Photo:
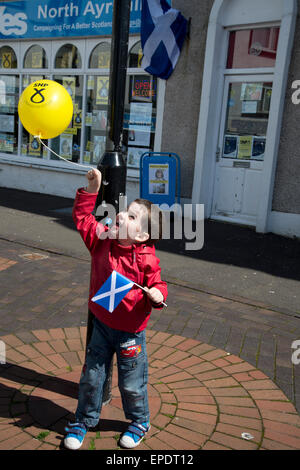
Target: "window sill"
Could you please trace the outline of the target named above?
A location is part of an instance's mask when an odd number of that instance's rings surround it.
[[[27,168],[40,169],[48,171],[68,173],[79,175],[85,175],[89,168],[88,164],[86,170],[82,168],[73,166],[66,164],[60,164],[60,166],[56,166],[55,164],[48,160],[36,159],[39,161],[35,161],[32,159],[28,160],[15,156],[13,158],[1,155],[0,156],[0,165],[4,164],[7,165],[23,167]],[[140,177],[139,174],[139,170],[127,169],[127,181],[138,182]]]

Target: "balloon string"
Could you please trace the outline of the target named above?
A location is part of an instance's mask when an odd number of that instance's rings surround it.
[[[35,136],[33,137],[37,138],[42,145],[56,156],[61,159],[65,161],[70,164],[76,165],[85,168],[83,169],[87,169],[89,168],[93,169],[95,168],[88,165],[85,165],[79,164],[75,162],[69,160],[61,156],[54,151],[49,147],[41,140],[40,136]]]

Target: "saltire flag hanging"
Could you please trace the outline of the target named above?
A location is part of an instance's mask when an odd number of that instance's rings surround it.
[[[143,51],[142,68],[149,73],[156,76],[164,79],[168,79],[172,73],[178,60],[187,32],[187,26],[188,22],[178,10],[171,8],[167,0],[142,0],[141,23],[141,42]]]
[[[135,283],[116,271],[114,270],[110,276],[96,293],[91,300],[101,306],[107,310],[108,310],[111,314],[114,310],[126,295]]]

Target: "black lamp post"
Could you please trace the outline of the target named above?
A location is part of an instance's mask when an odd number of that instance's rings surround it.
[[[106,150],[99,161],[97,168],[102,172],[102,183],[99,191],[94,210],[97,215],[97,208],[102,205],[102,214],[104,213],[106,204],[110,204],[114,206],[116,213],[119,211],[119,198],[125,195],[126,185],[126,163],[122,151],[122,141],[125,90],[126,82],[129,28],[131,0],[114,0],[112,33],[111,50],[111,59],[109,88],[108,109],[108,123],[106,139]],[[108,403],[111,397],[112,363],[104,386],[103,397],[103,404]],[[92,314],[89,310],[88,316],[87,333],[87,346],[91,338],[93,325],[92,324]]]

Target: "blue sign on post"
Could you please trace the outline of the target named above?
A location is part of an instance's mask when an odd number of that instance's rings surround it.
[[[63,2],[59,2],[56,0],[28,0],[24,1],[1,1],[0,6],[0,39],[21,39],[65,37],[111,35],[112,31],[113,1],[105,0],[98,1],[84,0],[71,0]],[[141,0],[131,0],[130,31],[131,34],[139,34],[141,22]]]
[[[180,160],[178,155],[174,153],[146,152],[141,156],[140,163],[140,197],[149,200],[158,205],[166,204],[171,207],[176,201],[176,193],[177,195],[177,203],[180,204]]]

